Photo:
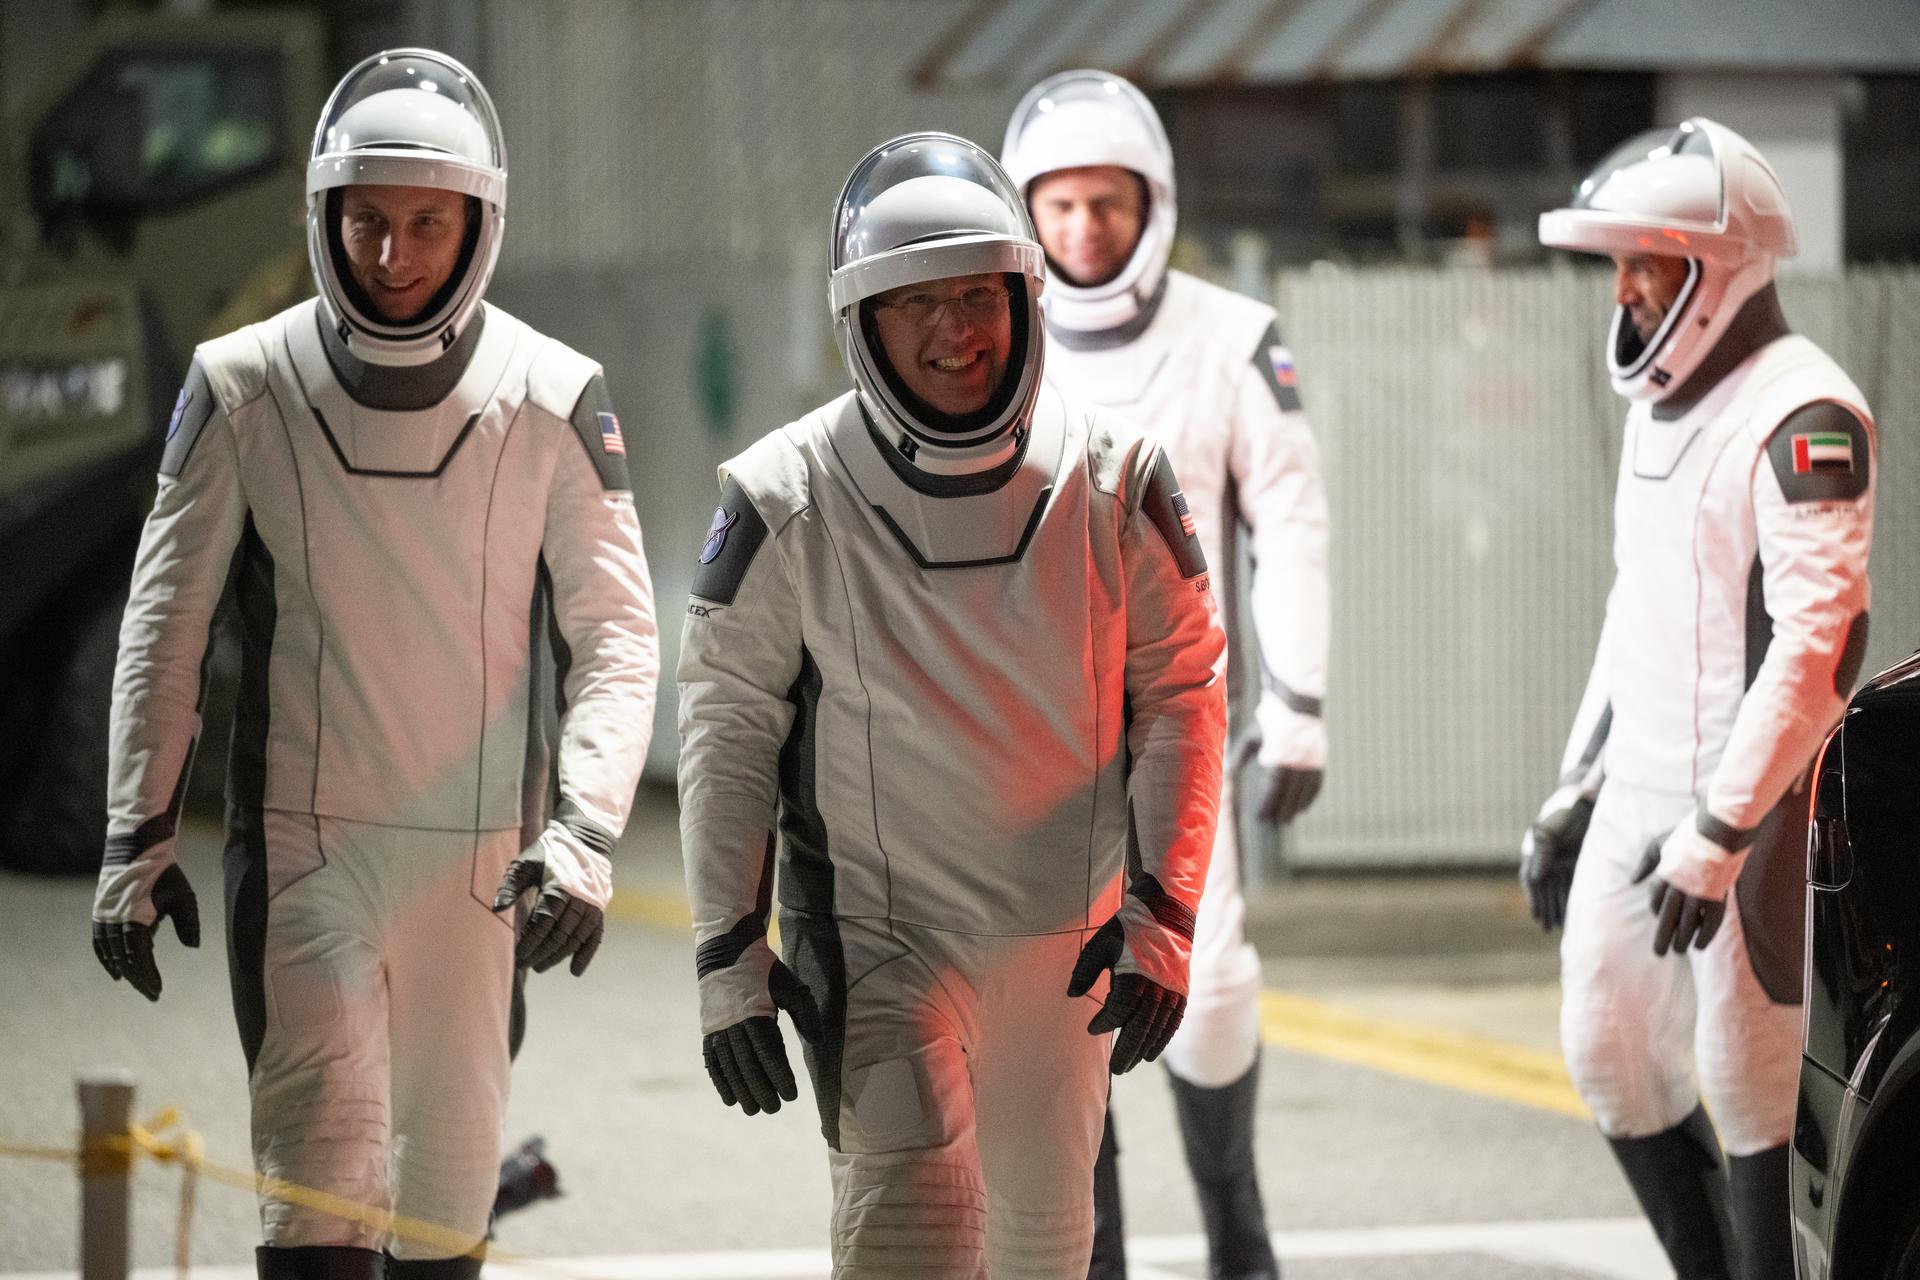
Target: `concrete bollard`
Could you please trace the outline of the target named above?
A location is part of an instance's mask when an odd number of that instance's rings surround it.
[[[129,1136],[134,1085],[131,1073],[118,1069],[95,1071],[76,1080],[82,1119],[80,1175],[81,1182],[80,1247],[80,1280],[125,1280],[129,1272],[129,1218],[132,1156],[131,1149],[116,1150],[111,1144],[113,1138],[125,1139]]]

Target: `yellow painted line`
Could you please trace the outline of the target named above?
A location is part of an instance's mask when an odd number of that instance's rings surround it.
[[[1260,1019],[1264,1041],[1275,1046],[1460,1091],[1581,1119],[1590,1119],[1590,1113],[1578,1097],[1558,1055],[1428,1026],[1376,1018],[1296,995],[1267,990],[1261,996]],[[682,896],[616,888],[607,913],[615,918],[682,932],[691,929],[691,915]]]
[[[606,913],[614,918],[678,930],[690,930],[692,921],[688,906],[683,896],[658,894],[619,888],[615,888]]]
[[[1428,1083],[1582,1119],[1592,1118],[1574,1089],[1560,1057],[1554,1053],[1496,1042],[1472,1035],[1359,1014],[1303,997],[1267,990],[1261,995],[1260,1016],[1263,1037],[1267,1043]]]

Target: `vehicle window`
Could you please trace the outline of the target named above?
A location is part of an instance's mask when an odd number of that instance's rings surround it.
[[[33,138],[33,198],[41,214],[74,209],[132,213],[162,210],[203,199],[274,164],[281,153],[283,67],[274,53],[238,53],[230,49],[198,51],[116,51],[103,58],[41,122]]]

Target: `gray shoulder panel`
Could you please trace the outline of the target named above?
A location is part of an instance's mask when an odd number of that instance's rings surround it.
[[[1207,574],[1207,564],[1185,496],[1180,490],[1171,465],[1165,454],[1161,452],[1155,460],[1148,478],[1141,507],[1165,540],[1184,579],[1192,579]]]
[[[1789,503],[1847,501],[1860,497],[1870,485],[1872,460],[1870,436],[1864,423],[1846,407],[1827,400],[1798,408],[1777,427],[1768,442],[1768,454],[1783,494]]]
[[[587,382],[570,414],[570,422],[597,471],[604,489],[611,491],[631,491],[631,481],[627,465],[625,440],[602,375],[596,372]]]
[[[200,359],[196,357],[190,367],[183,385],[176,399],[167,427],[159,473],[162,477],[174,478],[180,475],[196,442],[218,406]]]
[[[732,604],[749,567],[768,533],[768,527],[738,480],[730,478],[724,484],[721,498],[699,553],[699,564],[690,590],[693,597],[724,605]]]
[[[1274,396],[1278,407],[1284,412],[1299,412],[1304,408],[1297,387],[1297,377],[1291,352],[1283,343],[1276,323],[1271,323],[1267,328],[1252,356],[1252,363]]]

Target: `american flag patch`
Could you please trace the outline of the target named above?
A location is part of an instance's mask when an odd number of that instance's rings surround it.
[[[625,456],[626,450],[622,433],[616,414],[601,411],[597,416],[603,443],[603,449],[606,454]]]
[[[1297,386],[1297,376],[1292,355],[1290,349],[1284,346],[1270,346],[1267,353],[1276,379],[1280,386],[1290,388]]]
[[[1172,496],[1172,504],[1179,518],[1182,530],[1186,536],[1191,537],[1196,535],[1195,523],[1191,515],[1188,503],[1183,492],[1177,492]]]

